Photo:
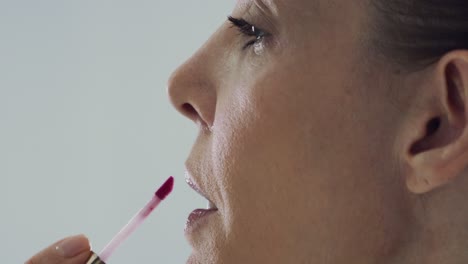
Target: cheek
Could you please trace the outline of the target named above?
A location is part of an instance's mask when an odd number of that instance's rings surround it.
[[[319,162],[320,150],[324,148],[324,138],[330,135],[329,130],[334,130],[338,119],[322,114],[330,111],[330,102],[325,94],[312,90],[304,79],[304,83],[293,83],[285,81],[293,78],[290,76],[274,74],[258,79],[254,82],[226,90],[219,98],[213,142],[213,152],[216,175],[222,175],[220,180],[228,203],[228,215],[225,226],[240,229],[233,233],[249,236],[264,237],[266,233],[277,236],[284,231],[284,237],[291,231],[287,226],[301,227],[306,224],[307,218],[297,214],[298,210],[304,211],[311,206],[311,201],[308,197],[313,190],[310,186],[317,185],[311,176],[317,169],[314,160]],[[316,192],[313,201],[320,201],[320,193]]]
[[[301,142],[305,140],[295,124],[303,123],[296,104],[291,104],[292,98],[284,98],[279,90],[281,83],[276,86],[269,82],[259,80],[253,85],[238,86],[219,96],[213,139],[212,151],[214,169],[223,193],[225,208],[223,218],[227,239],[232,247],[236,248],[236,254],[245,254],[246,259],[253,255],[262,256],[262,262],[270,249],[279,247],[286,249],[283,243],[287,237],[288,230],[287,225],[299,226],[303,224],[287,222],[295,208],[291,201],[291,193],[297,191],[303,185],[297,184],[308,169],[303,161],[306,156]],[[235,259],[241,263],[242,256],[237,255]],[[281,252],[277,251],[277,257],[281,257]],[[305,189],[299,192],[304,193]]]
[[[329,243],[328,247],[351,247],[339,236],[358,237],[365,233],[366,227],[380,220],[385,201],[379,200],[384,191],[371,201],[366,198],[369,193],[379,189],[374,180],[379,171],[373,171],[375,163],[368,149],[368,136],[372,131],[355,120],[354,115],[365,116],[365,110],[357,98],[343,91],[343,84],[332,80],[310,80],[284,73],[267,75],[254,81],[225,90],[219,95],[212,148],[214,170],[222,190],[226,209],[224,218],[228,241],[241,244],[247,254],[252,250],[260,251],[278,247],[293,252],[315,244],[318,251],[322,244]],[[346,229],[350,225],[355,225],[352,230]],[[295,84],[285,80],[298,80]],[[374,236],[383,235],[376,230]],[[368,215],[355,214],[366,211]],[[318,255],[322,252],[309,252]]]

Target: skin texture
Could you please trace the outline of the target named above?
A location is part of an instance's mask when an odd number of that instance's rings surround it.
[[[25,264],[84,264],[90,257],[92,253],[90,249],[90,245],[88,240],[85,236],[81,235],[76,236],[68,237],[58,241],[52,244],[26,261]]]
[[[386,62],[372,59],[363,42],[370,12],[365,1],[247,0],[238,2],[231,16],[244,19],[272,35],[263,39],[259,49],[241,47],[256,37],[242,36],[227,22],[220,27],[200,50],[174,72],[169,82],[169,97],[176,109],[199,125],[200,132],[186,164],[190,177],[217,207],[218,211],[188,233],[187,238],[194,248],[188,263],[427,263],[461,263],[465,253],[467,223],[461,212],[466,208],[466,176],[460,176],[466,163],[467,143],[464,94],[468,86],[467,54],[461,51],[448,54],[436,64],[417,72],[406,72]],[[439,127],[427,129],[429,122],[435,118],[442,121]],[[447,95],[464,99],[449,101]],[[461,181],[450,185],[448,179]]]
[[[226,21],[201,49],[176,70],[170,79],[168,93],[175,108],[199,125],[199,135],[186,162],[189,177],[219,209],[191,228],[186,235],[194,250],[187,263],[219,264],[298,263],[329,264],[468,264],[468,129],[467,123],[468,67],[468,50],[449,51],[435,63],[417,71],[409,71],[376,55],[365,41],[370,37],[368,31],[370,12],[367,1],[325,0],[239,0],[231,16],[244,19],[270,34],[256,44],[243,49],[244,45],[256,37],[242,35]],[[81,239],[84,250],[78,257],[68,258],[58,257],[54,245],[33,257],[28,263],[79,263],[90,254],[87,241]]]
[[[380,149],[391,149],[394,129],[389,122],[401,112],[389,103],[382,104],[386,95],[380,87],[372,87],[371,81],[355,67],[360,66],[359,33],[363,26],[363,12],[358,5],[344,1],[333,3],[311,3],[305,1],[271,1],[275,15],[267,15],[261,12],[260,4],[249,1],[239,5],[233,12],[233,17],[241,17],[269,31],[278,32],[269,39],[265,39],[265,50],[261,56],[251,50],[242,50],[242,44],[252,38],[242,37],[227,23],[189,60],[176,71],[170,80],[169,93],[173,104],[186,115],[202,125],[202,130],[186,163],[195,180],[220,210],[208,223],[188,238],[194,248],[193,263],[352,263],[365,263],[373,253],[377,255],[374,261],[395,251],[394,244],[402,239],[394,234],[404,233],[409,211],[401,182],[394,178],[395,162],[390,153]],[[274,21],[275,28],[269,27],[268,20]]]

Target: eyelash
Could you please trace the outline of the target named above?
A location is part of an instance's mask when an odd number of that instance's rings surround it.
[[[244,45],[242,49],[244,50],[251,46],[261,42],[263,41],[264,37],[268,36],[268,33],[243,19],[238,19],[231,16],[228,16],[228,20],[231,22],[232,26],[236,27],[239,31],[241,33],[244,35],[251,37],[255,37],[256,38],[249,41]]]

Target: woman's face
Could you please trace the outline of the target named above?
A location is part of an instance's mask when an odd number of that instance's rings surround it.
[[[366,263],[373,258],[378,260],[397,252],[396,245],[405,226],[404,191],[396,177],[393,149],[394,119],[400,112],[391,102],[377,70],[365,63],[366,51],[362,43],[368,16],[364,4],[355,1],[287,0],[243,0],[238,2],[232,14],[233,20],[244,33],[227,20],[201,49],[175,72],[169,81],[169,96],[175,107],[200,126],[200,132],[186,164],[189,177],[219,210],[208,215],[187,230],[186,236],[194,249],[188,263],[335,263]]]

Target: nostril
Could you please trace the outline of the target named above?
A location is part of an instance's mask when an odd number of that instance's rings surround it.
[[[190,119],[195,120],[197,115],[198,115],[196,110],[195,109],[192,105],[188,103],[184,103],[181,108],[184,115],[188,116]]]
[[[213,126],[210,127],[206,121],[203,116],[192,104],[188,103],[185,103],[181,105],[180,110],[181,113],[190,119],[198,125],[199,125],[202,130],[207,131],[211,131],[212,127]]]

